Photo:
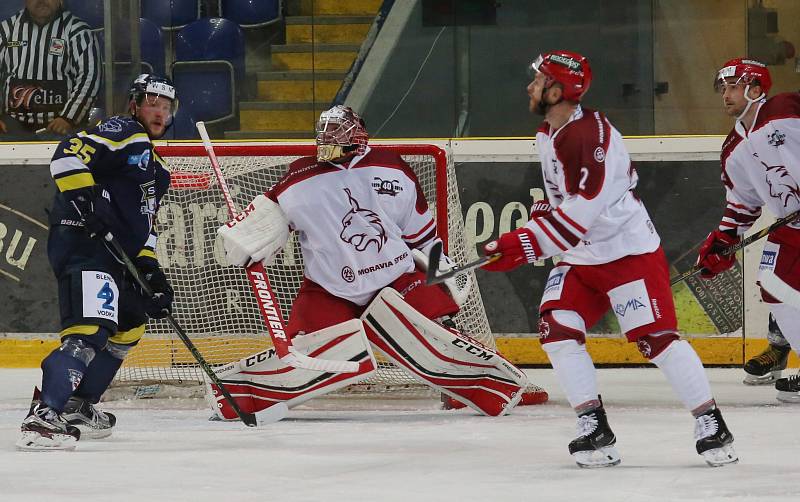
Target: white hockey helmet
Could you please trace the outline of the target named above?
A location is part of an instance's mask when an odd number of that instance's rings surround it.
[[[322,112],[316,126],[317,161],[327,161],[339,159],[353,152],[360,155],[365,152],[369,137],[362,118],[350,108],[342,105],[337,105],[327,110]]]

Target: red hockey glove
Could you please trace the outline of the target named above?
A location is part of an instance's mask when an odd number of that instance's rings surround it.
[[[551,213],[553,209],[551,205],[545,200],[540,200],[534,202],[531,208],[530,213],[530,219],[537,217],[542,217],[546,216]]]
[[[735,252],[729,255],[721,254],[723,250],[739,242],[739,237],[721,231],[718,229],[710,233],[703,244],[699,247],[699,255],[696,264],[703,267],[700,276],[704,279],[711,279],[720,273],[730,269],[734,264],[736,260]]]
[[[484,246],[484,253],[487,255],[500,254],[500,258],[485,265],[481,268],[488,271],[502,272],[509,271],[525,263],[534,263],[542,253],[539,245],[533,233],[524,226],[514,231],[502,234],[498,239],[490,242]]]

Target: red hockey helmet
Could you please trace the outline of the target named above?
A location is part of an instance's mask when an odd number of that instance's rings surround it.
[[[365,152],[369,137],[362,118],[350,108],[341,105],[337,105],[327,110],[322,112],[316,126],[317,157],[319,161],[336,160],[354,151],[359,155]]]
[[[736,58],[730,60],[724,64],[722,68],[717,71],[714,84],[715,91],[719,92],[724,84],[728,82],[726,79],[733,77],[737,79],[732,83],[750,85],[756,82],[760,87],[765,95],[769,92],[772,83],[770,73],[766,65],[758,61],[744,58]]]
[[[546,90],[556,82],[560,83],[563,87],[563,93],[564,99],[572,101],[580,101],[582,97],[589,89],[592,78],[592,72],[587,58],[577,53],[568,51],[551,51],[539,55],[530,66],[534,73],[543,73],[547,78],[545,85]]]

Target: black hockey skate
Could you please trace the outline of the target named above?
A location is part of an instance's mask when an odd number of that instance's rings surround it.
[[[73,450],[81,434],[79,429],[67,423],[60,414],[39,400],[39,388],[34,390],[34,396],[29,413],[21,425],[21,437],[16,443],[17,449],[31,451]]]
[[[786,368],[790,350],[790,346],[781,346],[769,344],[767,348],[761,353],[747,361],[744,366],[744,370],[747,374],[742,383],[749,385],[760,385],[773,384],[780,378],[782,370]]]
[[[601,404],[600,407],[583,413],[578,416],[576,427],[578,437],[569,443],[569,451],[579,467],[584,468],[605,467],[617,465],[622,461],[615,447],[616,438],[608,423],[605,411]]]
[[[717,467],[738,462],[738,457],[733,447],[733,436],[728,429],[723,419],[719,409],[715,408],[696,418],[695,431],[696,447],[697,453],[703,456],[707,464],[713,467]]]
[[[116,422],[116,417],[111,413],[100,411],[91,402],[76,396],[72,396],[68,401],[62,414],[62,416],[69,424],[78,428],[81,432],[81,438],[86,439],[101,439],[110,436],[113,428]]]
[[[787,378],[781,378],[775,381],[775,389],[778,391],[777,398],[780,401],[788,403],[800,403],[800,372]]]

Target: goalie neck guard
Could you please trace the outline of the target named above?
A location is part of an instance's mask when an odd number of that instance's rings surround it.
[[[336,160],[346,156],[351,153],[359,155],[365,153],[369,137],[362,118],[350,108],[341,105],[337,105],[327,110],[322,112],[316,126],[317,159],[322,162]]]

